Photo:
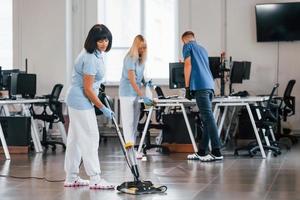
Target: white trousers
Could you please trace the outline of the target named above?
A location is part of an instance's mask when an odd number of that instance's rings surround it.
[[[95,113],[94,109],[84,110],[78,110],[68,107],[70,123],[68,132],[66,149],[65,160],[65,169],[66,175],[70,177],[79,174],[79,168],[82,158],[85,171],[88,176],[95,176],[101,174],[99,158],[98,156],[99,140],[99,134],[97,122]]]
[[[137,128],[139,120],[140,110],[140,104],[138,101],[138,97],[120,97],[120,103],[121,117],[123,129],[124,139],[125,137],[125,142],[133,142],[135,145],[135,142],[137,134]]]

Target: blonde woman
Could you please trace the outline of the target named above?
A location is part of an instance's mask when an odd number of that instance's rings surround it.
[[[141,91],[143,75],[144,71],[147,54],[147,44],[145,38],[141,35],[137,35],[134,39],[132,46],[127,54],[124,59],[123,66],[122,74],[120,82],[119,90],[121,113],[121,117],[123,128],[124,137],[126,142],[131,142],[135,143],[138,121],[139,121],[140,107],[138,100],[141,98],[143,98],[145,105],[152,105],[152,100],[144,96],[143,92]]]

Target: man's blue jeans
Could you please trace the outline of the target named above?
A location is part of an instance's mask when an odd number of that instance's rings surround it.
[[[205,90],[198,90],[194,91],[194,93],[201,117],[204,126],[200,144],[199,145],[199,150],[204,150],[206,153],[208,150],[209,139],[211,142],[212,149],[220,149],[221,146],[219,137],[218,136],[218,132],[216,123],[213,115],[212,108],[212,99],[214,94],[213,90],[207,89],[203,89]]]

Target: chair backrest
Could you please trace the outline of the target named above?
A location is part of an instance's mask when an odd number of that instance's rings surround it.
[[[51,111],[55,114],[60,115],[62,115],[62,106],[60,101],[59,103],[59,99],[63,86],[62,84],[56,84],[53,88],[51,93],[49,97],[49,107]]]
[[[293,79],[289,81],[285,90],[283,98],[284,97],[290,97],[291,95],[292,90],[296,82],[297,81]]]
[[[157,94],[158,99],[164,99],[167,97],[165,97],[163,92],[160,86],[156,86],[155,89],[155,90]]]
[[[272,103],[275,92],[278,88],[279,87],[279,83],[276,83],[273,87],[266,105],[261,114],[262,116],[261,121],[276,121],[277,119],[275,115],[273,114],[271,110],[272,110]]]
[[[272,101],[272,100],[274,96],[275,92],[279,86],[279,83],[276,83],[273,87],[271,92],[269,96],[268,102],[267,103],[267,107],[266,105],[267,109],[270,108]]]
[[[294,112],[295,112],[295,108],[294,101],[291,95],[292,91],[293,88],[296,82],[293,78],[292,80],[289,81],[284,93],[283,99],[284,105],[285,103],[285,108],[287,107],[293,111]]]

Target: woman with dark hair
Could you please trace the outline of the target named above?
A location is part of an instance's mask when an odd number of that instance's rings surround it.
[[[108,52],[110,50],[112,43],[112,36],[110,31],[104,24],[96,24],[91,28],[85,41],[84,48],[80,53],[75,61],[72,77],[72,82],[68,92],[66,100],[68,107],[70,121],[68,133],[66,154],[65,157],[65,165],[66,179],[64,185],[65,187],[82,186],[90,186],[91,189],[110,189],[115,187],[100,177],[101,170],[98,156],[99,138],[99,133],[94,106],[100,109],[107,118],[112,119],[114,113],[108,108],[104,106],[98,98],[98,93],[100,85],[104,80],[105,72],[103,57],[104,52]],[[86,174],[90,177],[90,181],[81,179],[78,174],[81,161],[82,159]]]

